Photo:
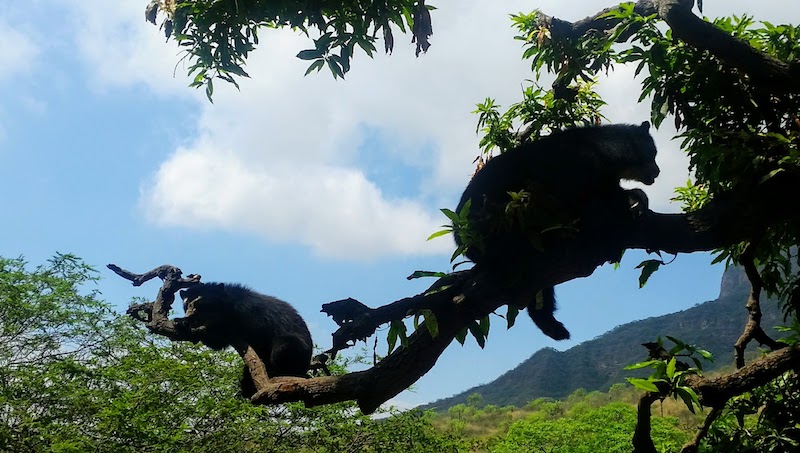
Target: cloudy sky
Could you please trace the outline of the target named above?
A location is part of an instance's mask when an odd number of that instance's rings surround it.
[[[409,37],[396,37],[395,55],[370,58],[358,53],[346,81],[335,81],[325,72],[303,78],[307,63],[293,57],[310,42],[290,32],[263,32],[261,44],[246,66],[253,79],[241,81],[241,92],[220,82],[216,84],[214,105],[202,93],[191,88],[177,47],[142,18],[146,0],[0,2],[0,191],[4,214],[0,227],[0,256],[24,256],[35,265],[58,251],[74,253],[101,269],[100,289],[108,301],[123,309],[132,296],[153,297],[157,287],[132,288],[102,268],[109,261],[139,272],[167,262],[211,281],[237,281],[295,304],[309,323],[316,343],[327,349],[335,324],[319,313],[320,304],[351,296],[375,307],[421,291],[429,282],[407,282],[404,277],[418,269],[447,270],[453,245],[450,239],[424,240],[445,221],[438,208],[454,207],[472,171],[472,160],[477,154],[475,104],[490,96],[503,106],[518,100],[523,81],[533,78],[510,28],[509,13],[537,9],[573,21],[611,5],[600,0],[494,1],[435,1],[433,48],[417,60]],[[594,337],[621,323],[683,309],[716,297],[722,269],[708,267],[708,255],[682,256],[657,274],[644,290],[637,289],[635,266],[643,254],[629,253],[618,272],[604,266],[591,277],[560,286],[561,318],[573,334],[573,341],[556,343],[539,333],[526,318],[508,332],[497,317],[485,351],[472,344],[451,346],[432,371],[396,400],[399,404],[417,404],[450,395],[493,379],[547,345],[563,349]],[[611,122],[640,122],[648,118],[648,106],[635,104],[638,93],[631,68],[620,67],[601,81],[600,90],[609,104],[604,112]],[[687,181],[687,161],[670,139],[674,130],[656,132],[662,176],[647,191],[656,210],[673,211],[672,188]],[[784,0],[751,1],[705,1],[707,16],[748,13],[775,23],[800,23],[800,3]]]

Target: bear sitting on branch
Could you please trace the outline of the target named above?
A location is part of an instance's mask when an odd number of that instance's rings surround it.
[[[640,189],[626,190],[618,185],[621,179],[638,181],[650,186],[661,172],[655,161],[657,149],[649,131],[650,124],[646,121],[640,125],[621,124],[572,128],[556,132],[503,153],[491,159],[474,176],[464,191],[456,210],[459,215],[466,213],[467,227],[454,228],[455,243],[464,248],[464,255],[481,267],[498,276],[502,284],[524,289],[525,275],[519,275],[526,259],[542,251],[552,237],[566,237],[588,227],[588,219],[641,213],[648,208],[647,196]],[[518,292],[514,305],[528,308],[529,315],[542,332],[556,340],[569,339],[569,331],[553,317],[556,307],[554,287],[532,290],[528,288]]]

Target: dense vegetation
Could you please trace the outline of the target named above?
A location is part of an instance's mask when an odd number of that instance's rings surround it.
[[[636,391],[620,383],[605,392],[588,392],[580,388],[563,400],[544,398],[536,399],[521,407],[485,405],[480,394],[471,394],[466,403],[457,405],[433,419],[434,425],[444,432],[466,437],[472,440],[472,448],[476,451],[505,452],[536,451],[561,452],[627,452],[631,450],[630,440],[636,421]],[[671,402],[664,402],[662,414],[653,420],[653,437],[660,451],[670,452],[679,451],[681,447],[691,436],[691,426],[699,419],[683,408]]]
[[[173,343],[153,337],[127,317],[115,314],[94,289],[98,274],[73,255],[57,255],[47,264],[32,269],[21,259],[0,259],[0,452],[82,452],[205,451],[228,452],[262,451],[285,452],[416,452],[521,451],[533,445],[546,445],[548,451],[627,451],[635,417],[635,390],[620,384],[607,393],[577,391],[565,400],[539,399],[521,408],[486,405],[478,394],[440,415],[419,412],[387,413],[377,420],[360,414],[351,402],[309,409],[298,403],[278,406],[255,406],[237,396],[240,359],[232,352],[216,352],[186,343]],[[694,416],[670,401],[666,405],[667,416],[654,421],[655,440],[673,450],[686,440]],[[344,372],[343,363],[334,367],[335,372]]]

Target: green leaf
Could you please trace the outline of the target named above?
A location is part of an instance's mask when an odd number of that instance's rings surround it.
[[[677,362],[675,357],[672,357],[668,363],[667,366],[666,370],[666,374],[669,379],[673,379],[675,375],[675,371]]]
[[[399,335],[398,331],[398,327],[395,325],[396,321],[392,321],[387,336],[388,349],[388,353],[390,353],[394,350]]]
[[[519,312],[519,310],[516,306],[508,304],[507,308],[507,312],[506,316],[507,322],[507,328],[510,329],[514,324]]]
[[[470,332],[473,336],[481,349],[485,348],[485,338],[481,331],[481,326],[476,322],[474,321],[469,324],[468,328]]]
[[[322,58],[324,54],[324,50],[314,49],[306,49],[308,50],[303,50],[298,53],[296,57],[302,60],[314,60]]]
[[[455,213],[455,212],[451,210],[446,208],[443,208],[439,210],[453,222],[455,223],[459,221],[459,215]]]
[[[664,263],[660,260],[645,260],[639,264],[636,268],[637,269],[641,268],[642,270],[641,274],[639,278],[639,286],[640,288],[644,287],[646,283],[652,274],[658,270],[660,265]]]
[[[632,370],[644,368],[649,367],[653,367],[654,364],[659,364],[662,362],[658,360],[647,360],[649,361],[641,362],[624,367],[624,370]]]
[[[429,241],[436,238],[447,235],[452,233],[452,229],[445,229],[436,232],[430,235],[427,239]]]
[[[771,171],[760,180],[759,183],[763,183],[767,181],[776,175],[784,171],[784,169],[782,168],[778,168]]]
[[[335,78],[337,77],[340,78],[344,78],[344,73],[343,73],[341,68],[338,63],[335,62],[334,59],[331,58],[326,60],[327,63],[329,67]]]
[[[213,89],[213,81],[210,79],[208,79],[206,84],[206,88],[205,90],[208,101],[213,104],[213,99],[212,99],[214,87]]]
[[[319,72],[324,65],[324,60],[320,59],[319,59],[310,64],[304,75],[306,76],[315,70]]]
[[[458,216],[462,219],[466,219],[470,211],[471,206],[472,202],[472,200],[470,197],[464,204],[458,214]]]
[[[438,336],[439,332],[438,326],[438,322],[433,312],[429,310],[423,310],[424,324],[430,334],[432,338],[436,338]]]
[[[246,77],[248,78],[250,77],[248,73],[243,70],[240,65],[229,65],[225,67],[225,71],[242,77]]]
[[[467,250],[466,246],[462,244],[461,246],[457,247],[457,248],[452,255],[450,261],[451,262],[455,261],[456,258],[461,255]]]
[[[657,386],[652,382],[650,380],[637,378],[626,378],[626,380],[638,389],[654,393],[659,393]]]
[[[488,338],[488,336],[490,328],[490,319],[488,315],[481,319],[479,327],[481,332],[484,336]]]
[[[702,407],[700,403],[699,398],[695,391],[691,388],[686,386],[678,386],[675,391],[679,397],[683,400],[690,412],[695,413],[694,406],[695,404],[698,407]]]
[[[697,349],[695,352],[699,354],[705,359],[712,362],[716,359],[713,356],[713,354],[706,350],[702,349]]]
[[[433,277],[440,278],[445,277],[449,274],[443,272],[427,271],[418,270],[413,272],[412,274],[407,277],[406,276],[407,280],[411,280],[421,278],[429,277]]]
[[[455,338],[462,346],[464,345],[467,333],[468,333],[468,328],[464,327],[456,333]]]

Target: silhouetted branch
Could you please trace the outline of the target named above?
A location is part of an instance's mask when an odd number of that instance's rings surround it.
[[[637,421],[632,441],[634,453],[657,453],[651,437],[651,407],[653,403],[661,398],[658,393],[648,392],[641,396],[637,406]]]
[[[697,49],[708,51],[727,65],[740,70],[749,75],[765,89],[773,92],[800,93],[800,85],[796,82],[800,76],[800,60],[787,64],[735,37],[696,16],[692,11],[694,0],[640,0],[635,3],[634,11],[641,16],[656,15],[670,26],[674,37]],[[621,23],[620,19],[601,17],[618,7],[604,9],[596,14],[573,23],[543,14],[539,15],[550,28],[552,39],[566,41],[573,40],[588,33],[608,32]],[[619,37],[618,42],[625,42],[636,30],[632,29]],[[557,80],[555,85],[567,86],[571,81]]]
[[[721,407],[731,398],[768,383],[786,372],[797,368],[800,363],[800,345],[793,345],[773,352],[743,367],[732,373],[714,378],[704,378],[696,376],[688,376],[685,382],[697,392],[703,405],[709,407]]]
[[[751,242],[742,253],[740,261],[751,284],[751,289],[746,306],[749,316],[749,318],[742,333],[734,345],[735,353],[735,364],[737,368],[742,368],[745,364],[745,359],[744,355],[747,346],[753,339],[773,350],[779,349],[786,346],[770,338],[763,329],[761,325],[762,314],[759,297],[763,287],[763,283],[755,264],[754,257],[755,245]]]
[[[193,273],[182,279],[182,271],[175,266],[163,265],[143,274],[136,274],[121,268],[114,264],[107,264],[108,268],[120,276],[132,282],[134,286],[139,286],[156,277],[162,279],[163,283],[154,302],[141,304],[133,304],[127,309],[127,314],[137,320],[145,322],[148,330],[176,341],[197,341],[196,336],[197,332],[187,329],[179,329],[176,325],[168,316],[175,299],[175,292],[200,282],[201,276]]]
[[[693,439],[682,447],[681,453],[697,453],[701,441],[707,434],[711,426],[723,411],[723,407],[712,407],[701,426],[697,430]]]

